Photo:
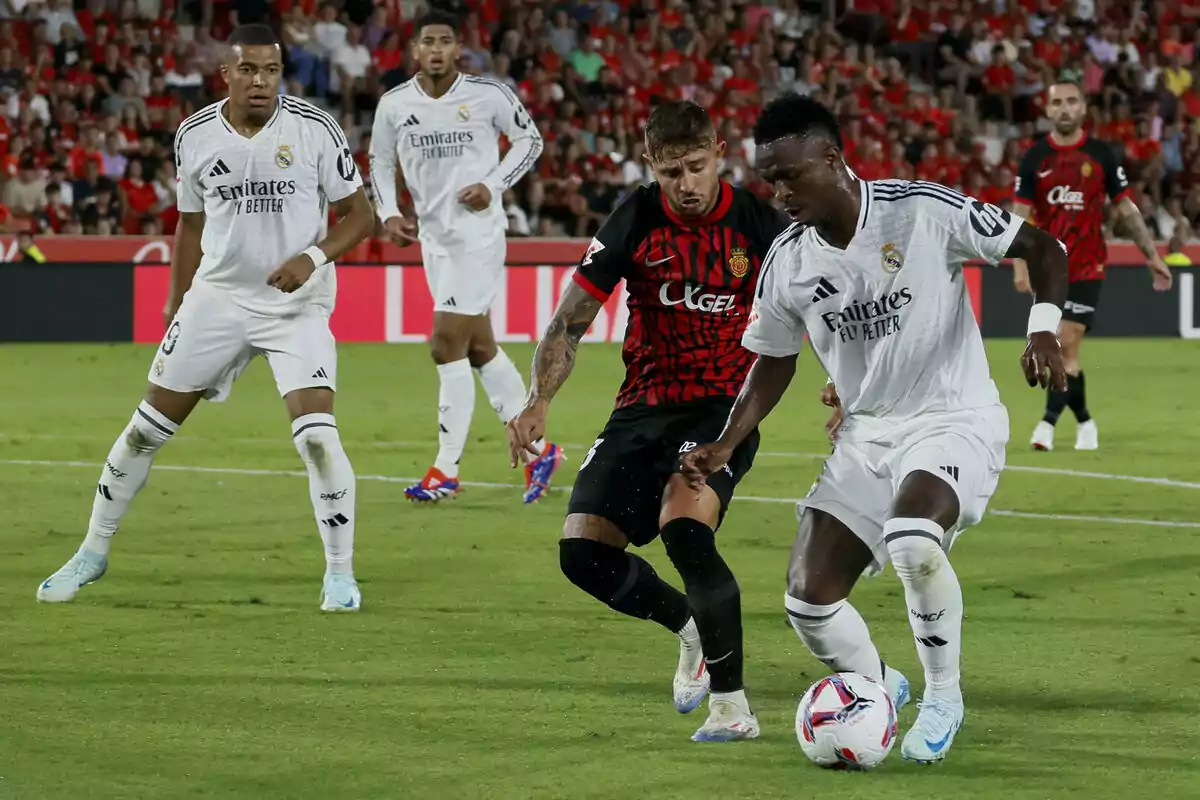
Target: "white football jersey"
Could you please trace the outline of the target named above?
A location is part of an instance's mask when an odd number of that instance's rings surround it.
[[[520,100],[506,85],[492,80],[461,74],[447,92],[437,99],[427,95],[416,77],[384,94],[375,113],[371,145],[371,179],[382,220],[399,215],[395,177],[398,162],[416,210],[422,246],[428,251],[440,254],[474,249],[503,236],[508,223],[500,195],[533,167],[543,148],[542,137]],[[489,209],[473,212],[456,199],[461,190],[476,183],[485,183],[493,193]],[[499,156],[499,134],[505,134],[511,146],[502,162]]]
[[[204,213],[206,218],[202,241],[203,256],[195,279],[227,292],[240,305],[258,314],[289,315],[310,304],[332,311],[337,286],[332,263],[318,269],[300,290],[287,294],[267,285],[267,277],[287,260],[320,241],[327,233],[328,205],[350,196],[363,185],[340,124],[325,112],[300,99],[280,95],[274,115],[256,135],[248,139],[235,131],[222,112],[226,99],[202,109],[181,123],[175,139],[179,211]]]
[[[757,299],[742,345],[761,355],[781,357],[799,353],[806,333],[821,364],[835,384],[847,416],[846,437],[864,442],[884,438],[895,425],[918,415],[981,408],[999,403],[961,265],[973,259],[997,264],[1005,255],[1024,221],[1000,209],[934,183],[887,180],[861,183],[862,201],[857,231],[845,251],[826,243],[814,227],[794,225],[778,237],[764,264]]]

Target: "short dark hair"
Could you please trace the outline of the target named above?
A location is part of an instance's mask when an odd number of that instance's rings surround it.
[[[260,23],[241,25],[233,30],[227,42],[227,46],[268,46],[281,44],[279,38],[273,29],[268,25]]]
[[[844,147],[840,127],[834,114],[825,106],[816,100],[793,93],[787,93],[770,102],[762,111],[754,127],[754,140],[759,146],[790,136],[802,137],[814,133],[822,135],[833,141],[841,151]]]
[[[667,101],[659,104],[652,112],[645,128],[645,142],[647,151],[651,158],[658,161],[667,149],[697,149],[707,147],[716,142],[716,130],[708,113],[703,107],[692,101]]]
[[[431,10],[418,19],[413,30],[416,37],[421,37],[424,28],[431,26],[444,26],[448,27],[458,35],[459,20],[454,14],[437,8]]]

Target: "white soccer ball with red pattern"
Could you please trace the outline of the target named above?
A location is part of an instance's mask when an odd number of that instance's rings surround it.
[[[882,763],[892,748],[897,736],[897,715],[893,702],[884,688],[871,678],[854,673],[838,673],[817,681],[801,699],[796,716],[796,732],[801,748],[810,760],[820,766],[834,769],[865,770],[873,768]]]

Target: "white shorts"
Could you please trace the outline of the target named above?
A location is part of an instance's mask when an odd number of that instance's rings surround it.
[[[502,231],[494,241],[486,243],[479,247],[446,253],[430,253],[423,247],[422,255],[428,286],[434,302],[434,311],[473,316],[486,316],[494,302],[503,279],[507,252],[507,243]]]
[[[330,330],[328,316],[317,310],[286,317],[255,315],[235,303],[221,290],[197,282],[187,293],[153,360],[148,380],[153,384],[175,392],[204,391],[206,399],[219,402],[227,398],[234,382],[256,355],[265,355],[282,397],[300,388],[326,387],[336,390],[337,361],[335,340]]]
[[[895,494],[905,477],[915,471],[926,471],[943,479],[957,492],[961,511],[956,527],[948,533],[943,546],[948,550],[961,531],[981,521],[1004,466],[1009,429],[1008,411],[1000,404],[989,408],[926,416],[898,426],[885,442],[839,441],[805,500],[798,503],[798,516],[808,507],[824,511],[842,522],[871,549],[875,561],[869,573],[878,573],[889,560],[883,532]]]

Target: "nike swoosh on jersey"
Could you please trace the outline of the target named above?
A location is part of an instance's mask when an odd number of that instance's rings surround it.
[[[654,261],[650,261],[646,262],[646,267],[652,267],[660,265],[665,263],[671,260],[676,256],[670,255],[665,258]]]
[[[1052,174],[1052,170],[1048,170],[1037,173],[1039,178],[1044,178]]]

